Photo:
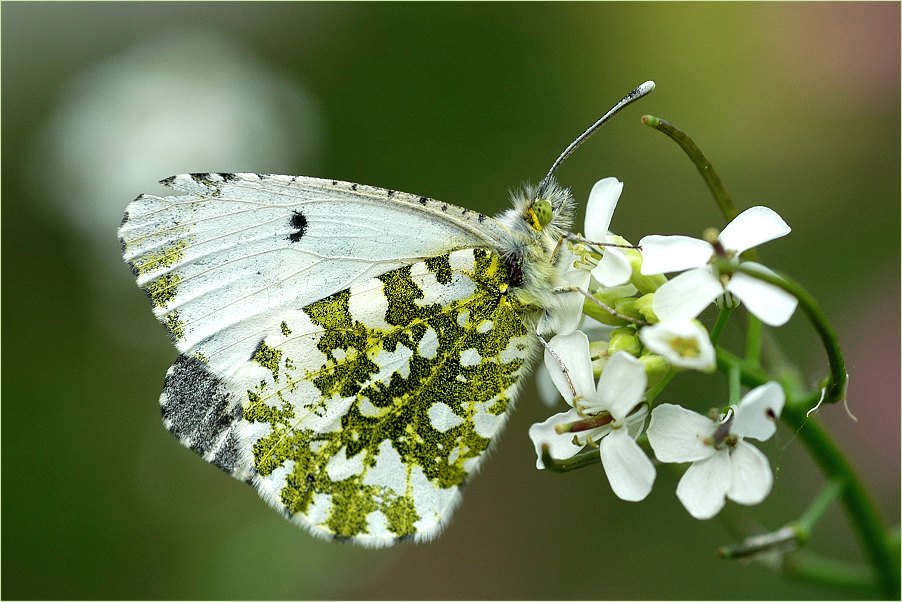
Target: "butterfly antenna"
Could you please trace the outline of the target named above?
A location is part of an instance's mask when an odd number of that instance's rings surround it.
[[[632,102],[646,95],[654,89],[655,85],[653,81],[646,81],[630,92],[571,143],[554,162],[547,174],[541,182],[538,189],[540,194],[543,192],[551,181],[554,174],[563,161],[567,158],[584,142],[593,134],[611,117],[620,110]]]

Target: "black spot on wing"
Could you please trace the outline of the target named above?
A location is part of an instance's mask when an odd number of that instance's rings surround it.
[[[176,360],[167,375],[161,400],[162,416],[170,432],[177,437],[188,441],[191,449],[199,454],[203,455],[216,449],[212,462],[223,470],[230,473],[236,468],[238,459],[238,442],[232,428],[242,415],[240,404],[234,403],[232,396],[219,378],[211,373],[202,362],[195,358],[183,355]]]
[[[238,178],[235,174],[229,173],[218,173],[219,177],[225,182],[229,182],[232,181],[239,179]]]
[[[167,187],[171,188],[174,183],[176,176],[171,176],[169,177],[159,181],[159,183]]]
[[[307,217],[301,212],[297,210],[293,210],[291,219],[290,220],[290,227],[295,231],[288,235],[288,240],[293,243],[299,242],[306,232],[308,225]]]

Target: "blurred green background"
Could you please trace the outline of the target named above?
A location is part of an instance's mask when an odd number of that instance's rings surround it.
[[[644,504],[615,499],[599,466],[564,475],[536,471],[527,427],[550,414],[529,386],[492,457],[471,484],[447,531],[433,543],[376,551],[316,541],[261,503],[252,489],[234,482],[179,445],[160,425],[157,399],[165,371],[176,354],[120,258],[116,230],[126,204],[141,192],[162,192],[156,181],[177,172],[252,171],[310,175],[361,182],[426,195],[492,214],[507,205],[507,190],[527,178],[537,182],[567,143],[635,84],[654,78],[658,90],[610,123],[563,166],[558,177],[583,200],[596,179],[613,174],[626,183],[612,229],[634,241],[649,233],[696,235],[723,222],[693,166],[665,136],[639,124],[643,112],[667,118],[690,133],[714,164],[740,208],[763,203],[780,212],[795,231],[762,249],[764,261],[795,276],[820,299],[839,332],[852,378],[848,396],[857,424],[838,406],[818,412],[864,476],[888,523],[899,524],[900,4],[700,4],[414,4],[2,3],[2,152],[3,398],[2,597],[7,598],[743,598],[816,599],[866,595],[788,581],[762,566],[720,561],[715,548],[738,537],[727,523],[693,521],[674,497],[677,474],[660,468],[655,489]],[[823,481],[794,434],[784,428],[763,447],[772,459],[776,480],[771,498],[744,514],[748,532],[777,528],[802,512]],[[801,315],[776,334],[812,380],[825,374],[823,353]],[[863,558],[842,512],[835,508],[815,533],[811,548],[851,561]],[[724,380],[685,375],[661,399],[701,409],[724,403]]]

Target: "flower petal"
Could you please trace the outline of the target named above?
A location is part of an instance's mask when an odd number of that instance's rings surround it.
[[[715,352],[707,331],[696,320],[670,320],[642,328],[639,332],[639,338],[646,347],[653,352],[663,357],[673,366],[710,372],[716,368]]]
[[[553,381],[548,370],[539,370],[536,374],[536,386],[539,397],[545,407],[549,409],[553,408],[561,401],[561,395]]]
[[[650,425],[646,432],[648,440],[658,460],[666,463],[698,461],[712,456],[715,452],[713,447],[705,444],[703,440],[713,434],[717,426],[711,419],[677,405],[665,403],[655,407],[652,411]]]
[[[602,463],[612,489],[619,498],[628,501],[641,501],[650,493],[656,474],[654,466],[625,428],[614,430],[600,441],[599,445]]]
[[[741,253],[746,250],[790,233],[791,229],[779,215],[771,209],[763,206],[755,206],[743,211],[726,226],[720,234],[719,239],[725,249]]]
[[[551,457],[557,459],[568,459],[582,450],[582,446],[573,445],[573,433],[558,434],[554,429],[556,425],[572,422],[581,419],[574,409],[566,412],[555,414],[541,423],[536,423],[530,426],[528,433],[534,445],[537,456],[536,467],[543,470],[545,467],[542,461],[542,445],[548,445]]]
[[[609,411],[617,422],[622,422],[630,411],[641,401],[647,384],[647,378],[643,364],[636,358],[625,351],[617,351],[608,361],[599,379],[598,384],[597,398],[602,406]]]
[[[627,417],[625,422],[630,436],[635,440],[641,435],[644,430],[646,420],[649,414],[649,410],[647,405],[643,404],[638,407],[638,409]]]
[[[557,389],[568,403],[572,405],[573,401],[574,389],[576,394],[591,399],[595,399],[595,384],[589,352],[589,343],[585,334],[579,330],[563,335],[555,335],[548,344],[554,353],[546,349],[544,357],[545,365]],[[566,367],[566,375],[563,368]]]
[[[783,388],[776,382],[772,381],[755,388],[745,394],[736,409],[731,431],[737,435],[763,441],[768,439],[776,432],[776,422],[782,411],[785,401],[785,394]]]
[[[734,274],[727,285],[726,290],[733,294],[745,304],[748,310],[756,316],[763,322],[771,326],[781,326],[789,320],[798,305],[798,301],[794,296],[775,286],[740,272]],[[764,271],[774,273],[762,266],[749,262],[745,265],[753,265]]]
[[[561,293],[562,299],[559,300],[559,305],[554,312],[551,329],[559,335],[563,335],[573,333],[578,328],[583,317],[582,311],[585,302],[585,298],[581,293],[571,292]],[[587,271],[586,276],[590,276]]]
[[[680,481],[677,487],[676,494],[686,509],[694,518],[702,520],[715,516],[725,505],[725,496],[730,487],[731,473],[731,459],[728,450],[721,450],[709,458],[692,464]]]
[[[610,227],[610,222],[623,188],[623,183],[612,177],[608,177],[596,182],[591,191],[588,199],[584,226],[586,237],[590,240],[598,242],[604,241]]]
[[[731,484],[726,496],[738,503],[748,505],[758,504],[765,499],[771,490],[773,479],[768,459],[762,452],[752,445],[741,440],[731,452]]]
[[[639,244],[642,254],[642,263],[641,274],[646,275],[651,275],[690,269],[705,266],[713,254],[713,248],[711,244],[705,241],[691,237],[676,235],[670,236],[650,235],[642,238]]]
[[[558,334],[569,334],[578,328],[583,316],[582,311],[586,296],[579,292],[568,292],[560,291],[557,296],[559,300],[557,306],[551,308],[543,315],[537,332],[541,333],[552,331]],[[569,244],[561,248],[561,255],[558,265],[562,267],[562,279],[561,288],[574,288],[587,292],[591,277],[589,270],[581,267],[574,267],[574,264],[579,265],[580,259],[571,249]]]
[[[602,285],[606,287],[612,287],[619,286],[628,282],[632,273],[632,269],[631,264],[623,252],[618,249],[611,247],[606,247],[602,256],[597,265],[591,272],[591,276]]]
[[[718,279],[706,268],[698,268],[680,274],[668,281],[655,291],[652,303],[652,309],[661,321],[685,319],[692,319],[696,317],[716,298],[723,293],[723,287]]]

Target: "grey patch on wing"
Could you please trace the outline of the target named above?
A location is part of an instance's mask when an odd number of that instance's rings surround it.
[[[204,363],[193,357],[181,355],[167,373],[163,392],[160,401],[164,426],[185,445],[231,475],[238,465],[238,441],[233,428],[242,417],[241,405],[234,402],[233,396],[226,388],[221,380],[209,371]]]

